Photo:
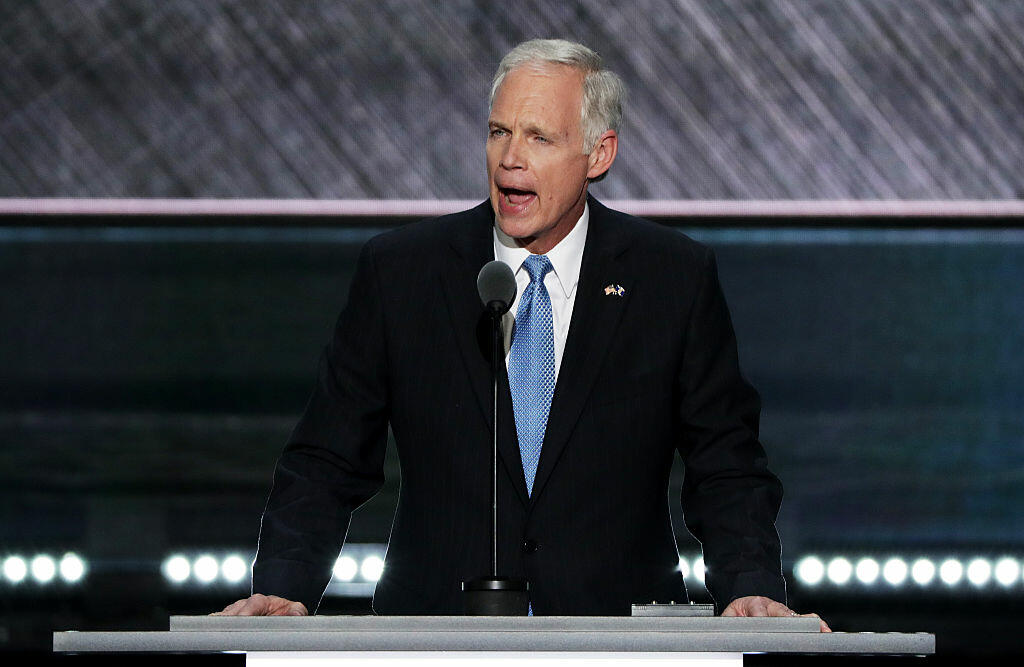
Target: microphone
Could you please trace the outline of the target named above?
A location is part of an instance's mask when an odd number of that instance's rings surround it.
[[[484,265],[478,275],[477,282],[478,292],[482,302],[492,317],[496,318],[501,316],[510,309],[517,292],[517,285],[511,268],[505,263],[499,260],[493,260]]]
[[[468,615],[527,615],[529,611],[529,585],[527,580],[499,575],[498,550],[498,509],[497,492],[498,470],[498,378],[503,371],[504,349],[501,327],[502,316],[509,310],[516,296],[517,286],[512,269],[503,261],[493,260],[484,265],[478,275],[477,284],[479,296],[491,318],[492,432],[491,491],[491,566],[489,575],[485,575],[463,583],[464,612]]]

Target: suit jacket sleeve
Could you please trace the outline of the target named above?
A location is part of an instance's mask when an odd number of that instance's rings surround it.
[[[253,592],[276,595],[304,603],[311,613],[318,607],[346,533],[353,510],[376,494],[382,486],[388,417],[388,401],[384,313],[371,242],[363,248],[350,289],[348,303],[338,318],[333,336],[320,359],[317,383],[303,415],[290,438],[276,466],[272,488],[262,520],[258,553],[253,569]]]
[[[687,527],[702,544],[707,571],[706,583],[720,610],[734,599],[749,595],[761,595],[786,602],[785,582],[781,572],[781,547],[774,523],[782,500],[782,485],[768,469],[765,451],[757,439],[760,401],[756,391],[741,377],[733,326],[718,279],[716,263],[712,251],[705,249],[703,267],[688,323],[681,377],[681,420],[684,437],[679,448],[686,467],[681,500]]]

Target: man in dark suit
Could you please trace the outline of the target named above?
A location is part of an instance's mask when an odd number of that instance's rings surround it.
[[[493,84],[486,150],[490,200],[468,211],[408,226],[370,240],[360,257],[348,300],[320,364],[318,385],[279,462],[262,526],[251,597],[226,607],[225,614],[303,614],[317,607],[345,535],[352,511],[380,490],[388,424],[393,429],[402,469],[402,489],[374,608],[384,614],[461,614],[461,583],[489,572],[491,398],[486,319],[474,282],[480,267],[496,257],[512,265],[520,289],[506,322],[507,372],[500,380],[499,556],[503,573],[528,579],[532,612],[539,615],[625,615],[633,602],[687,600],[667,503],[669,472],[677,450],[686,464],[682,503],[686,524],[703,545],[709,589],[725,615],[788,615],[775,519],[783,494],[757,439],[759,398],[740,375],[733,332],[711,251],[676,232],[608,209],[586,194],[588,183],[605,175],[616,157],[623,85],[585,46],[557,40],[537,40],[521,44],[503,59]]]

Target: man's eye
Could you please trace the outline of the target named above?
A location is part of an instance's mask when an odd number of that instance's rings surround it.
[[[549,140],[545,137],[538,135],[535,138],[537,142],[543,143],[549,143]]]
[[[492,137],[500,137],[506,134],[505,130],[499,128],[491,129],[489,135]]]

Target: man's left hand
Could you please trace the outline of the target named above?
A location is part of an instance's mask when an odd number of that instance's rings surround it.
[[[763,617],[768,616],[777,617],[798,616],[819,618],[821,632],[831,632],[828,624],[815,613],[799,614],[780,602],[761,596],[746,596],[734,600],[723,610],[721,617]]]

